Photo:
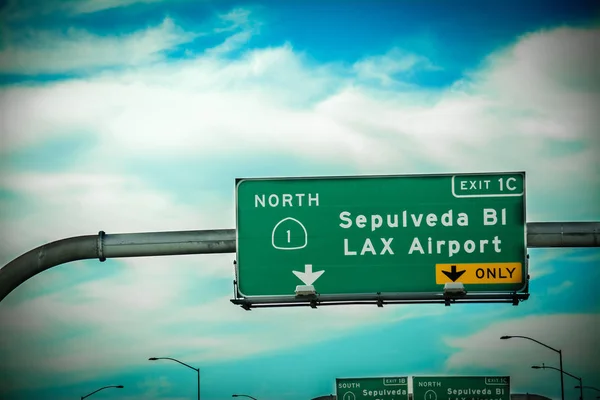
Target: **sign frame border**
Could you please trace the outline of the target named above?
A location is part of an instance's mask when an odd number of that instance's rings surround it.
[[[390,385],[386,385],[384,381],[383,386],[387,386],[394,387],[405,386],[407,391],[406,398],[409,399],[411,398],[411,394],[408,388],[412,378],[410,375],[401,376],[395,375],[389,375],[385,376],[381,375],[379,376],[357,377],[337,377],[336,376],[334,386],[335,384],[334,391],[337,397],[338,391],[338,382],[345,380],[377,380],[382,379],[382,380],[394,378],[401,378],[406,379],[406,384]]]
[[[508,390],[507,396],[510,400],[511,396],[512,380],[512,375],[478,375],[470,374],[468,375],[412,375],[411,378],[412,390],[412,394],[413,400],[415,400],[415,378],[420,379],[460,379],[483,379],[484,381],[488,378],[507,378],[508,382],[501,384],[496,385],[491,383],[490,386],[506,386]],[[484,382],[485,385],[489,385],[488,384]]]
[[[274,176],[235,178],[234,193],[235,233],[235,247],[234,290],[236,298],[231,300],[235,304],[247,305],[252,304],[271,304],[281,306],[304,305],[301,303],[308,303],[315,307],[317,299],[322,306],[329,302],[333,304],[360,301],[377,301],[378,306],[383,301],[400,301],[404,300],[412,302],[443,302],[449,305],[448,297],[440,292],[387,292],[343,294],[319,294],[312,296],[278,295],[246,295],[239,290],[239,207],[238,188],[243,182],[250,181],[331,180],[364,179],[395,178],[420,178],[449,177],[451,181],[451,186],[452,195],[459,200],[462,196],[456,196],[454,192],[454,177],[469,176],[512,175],[522,175],[523,189],[521,194],[511,197],[522,197],[524,226],[523,232],[524,252],[522,260],[523,276],[523,286],[516,290],[495,291],[484,291],[463,295],[461,299],[474,300],[473,302],[488,302],[495,300],[502,302],[512,301],[514,305],[518,304],[518,300],[526,300],[529,296],[528,290],[529,284],[529,274],[527,236],[527,190],[526,171],[522,171],[486,172],[429,173],[411,174],[376,174],[342,175],[284,176]],[[451,302],[455,302],[461,298],[453,298]],[[495,197],[510,197],[505,195],[499,195]]]

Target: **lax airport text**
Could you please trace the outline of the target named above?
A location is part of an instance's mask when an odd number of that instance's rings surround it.
[[[339,215],[339,226],[344,230],[355,229],[365,230],[366,236],[361,239],[355,239],[343,238],[343,250],[345,256],[384,255],[393,255],[399,252],[405,252],[410,255],[440,254],[450,258],[458,254],[472,254],[502,253],[502,239],[497,235],[491,234],[487,237],[480,237],[473,239],[460,240],[450,237],[431,237],[430,235],[414,236],[408,248],[398,249],[394,241],[395,237],[382,237],[375,233],[381,228],[408,228],[417,229],[425,227],[440,227],[439,231],[443,234],[443,227],[468,227],[470,223],[469,215],[464,212],[458,212],[450,209],[441,214],[431,213],[410,213],[407,209],[398,214],[390,214],[354,215],[348,211],[342,211]],[[484,226],[507,225],[507,209],[482,208],[481,212]]]

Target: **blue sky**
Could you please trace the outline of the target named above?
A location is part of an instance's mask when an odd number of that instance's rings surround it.
[[[49,0],[37,3],[9,0],[0,3],[0,223],[4,239],[0,244],[0,266],[42,243],[83,234],[227,228],[235,227],[234,182],[237,177],[527,171],[527,221],[600,221],[599,63],[595,55],[600,50],[599,7],[591,1],[273,1]],[[600,279],[600,251],[596,249],[530,249],[531,298],[520,304],[423,305],[261,309],[248,312],[232,304],[233,254],[80,261],[51,269],[24,283],[0,303],[0,397],[8,399],[73,399],[106,385],[125,385],[93,395],[109,399],[183,399],[195,397],[195,373],[171,362],[147,362],[148,357],[175,357],[201,369],[203,399],[230,398],[233,393],[247,393],[259,399],[307,399],[334,392],[335,377],[486,374],[511,376],[513,393],[536,393],[560,399],[560,386],[555,371],[532,370],[531,364],[558,365],[556,354],[525,340],[499,341],[506,334],[531,336],[564,351],[564,370],[584,378],[584,384],[600,388],[600,297],[595,285]],[[576,398],[575,381],[565,376],[566,398]]]

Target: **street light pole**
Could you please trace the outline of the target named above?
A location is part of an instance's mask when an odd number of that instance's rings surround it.
[[[147,360],[151,361],[162,360],[170,360],[176,362],[189,368],[196,371],[197,373],[197,399],[200,400],[200,369],[198,368],[193,367],[179,360],[173,358],[167,357],[151,357]]]
[[[581,397],[583,398],[583,389],[591,389],[600,392],[600,389],[596,388],[597,387],[588,386],[584,386],[581,379],[579,379],[580,381],[580,385],[576,386],[575,387],[575,388],[579,388],[581,393]],[[600,398],[600,395],[599,397],[596,398]]]
[[[561,385],[561,389],[562,399],[564,400],[564,373],[563,366],[562,349],[560,349],[559,351],[558,349],[559,357],[559,362]],[[579,400],[582,400],[582,396],[581,399]]]
[[[521,338],[530,340],[558,353],[559,355],[560,374],[561,390],[561,400],[565,400],[564,394],[563,363],[562,354],[562,350],[556,349],[530,337],[522,336],[509,335],[505,336],[502,336],[500,339],[504,340],[514,338]]]
[[[580,400],[583,400],[583,391],[582,378],[571,374],[567,372],[554,367],[548,366],[542,363],[542,366],[533,366],[530,368],[537,369],[552,369],[561,372],[561,375],[565,374],[573,378],[578,380],[580,383],[580,385],[574,387],[580,389]]]
[[[125,387],[122,385],[110,385],[98,389],[84,396],[81,396],[81,400],[82,400],[102,390],[109,388],[117,388],[121,389]]]

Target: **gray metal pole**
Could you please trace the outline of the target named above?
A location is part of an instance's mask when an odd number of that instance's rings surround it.
[[[568,247],[600,247],[600,222],[535,222],[533,223],[527,223],[527,248],[533,248]]]
[[[36,248],[22,255],[5,265],[0,271],[0,302],[14,289],[27,280],[49,268],[62,264],[78,260],[96,258],[98,258],[98,236],[83,236],[73,237],[49,243]]]
[[[106,386],[98,389],[84,396],[83,397],[82,395],[80,400],[83,400],[88,397],[98,392],[108,388],[117,388],[121,389],[125,387],[122,385],[109,385],[111,386]]]
[[[561,373],[561,388],[563,388],[562,393],[564,398],[564,396],[563,375],[567,375],[573,378],[578,380],[580,383],[580,385],[574,387],[580,389],[580,400],[583,400],[583,391],[582,378],[574,375],[562,369],[562,351],[561,353],[559,349],[559,353],[561,357],[560,360],[560,369],[542,364],[542,366],[532,366],[532,368],[539,369],[539,368],[544,369],[550,369],[558,371]]]
[[[561,396],[561,400],[564,400],[564,383],[563,376],[566,372],[563,369],[563,365],[562,350],[554,348],[533,338],[527,336],[515,335],[508,335],[504,336],[501,336],[500,339],[503,340],[514,338],[521,338],[529,340],[534,342],[555,352],[559,354],[560,369],[553,367],[546,366],[542,363],[542,367],[536,366],[531,367],[536,369],[541,368],[545,369],[547,368],[556,370],[560,372]]]
[[[200,368],[197,368],[193,367],[186,363],[171,357],[153,357],[149,358],[150,361],[161,360],[170,360],[178,363],[188,368],[196,371],[197,373],[197,388],[198,386],[197,394],[198,400],[200,400]]]
[[[564,400],[564,375],[565,373],[563,369],[563,363],[562,350],[558,350],[559,352],[559,364],[560,372],[561,392],[561,396],[562,400]]]
[[[235,229],[225,229],[223,230],[183,231],[138,233],[105,235],[103,231],[96,235],[78,236],[52,242],[33,249],[10,262],[0,269],[0,302],[4,299],[10,292],[27,280],[49,268],[66,263],[79,260],[96,258],[103,262],[106,258],[193,254],[224,253],[235,252]]]
[[[235,253],[235,229],[181,231],[113,234],[107,235],[103,234],[73,237],[45,244],[22,255],[10,262],[0,269],[0,302],[13,290],[28,279],[45,270],[58,265],[78,260],[98,258],[101,262],[108,258],[191,254],[226,253]],[[527,247],[533,248],[552,247],[600,247],[600,222],[536,222],[527,224]]]

